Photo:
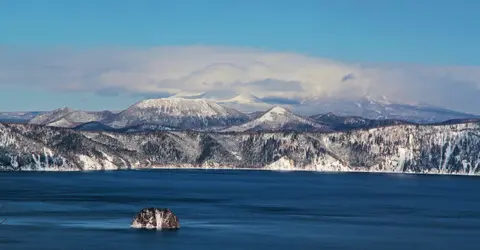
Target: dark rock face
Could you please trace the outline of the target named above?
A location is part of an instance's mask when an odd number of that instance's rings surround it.
[[[178,219],[169,209],[161,208],[144,208],[136,215],[131,224],[131,227],[135,228],[154,229],[180,229],[180,224]]]

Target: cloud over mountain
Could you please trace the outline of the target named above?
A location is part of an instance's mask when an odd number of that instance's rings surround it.
[[[94,92],[103,95],[156,95],[165,96],[182,92],[213,92],[233,95],[237,93],[252,93],[261,98],[271,98],[296,99],[314,96],[319,97],[354,97],[368,95],[386,95],[399,101],[408,102],[424,102],[477,113],[476,107],[480,104],[479,94],[480,78],[480,66],[437,66],[417,65],[348,63],[292,53],[285,53],[243,48],[192,46],[190,47],[168,47],[128,49],[27,49],[0,47],[0,88],[10,85],[34,87],[53,90]]]

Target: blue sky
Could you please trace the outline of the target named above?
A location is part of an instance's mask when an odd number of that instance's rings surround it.
[[[173,1],[121,0],[84,0],[80,1],[50,0],[41,1],[29,0],[0,0],[0,48],[7,50],[49,50],[58,48],[78,51],[107,49],[140,50],[165,46],[222,46],[294,53],[352,63],[398,63],[402,64],[480,66],[480,39],[478,11],[480,7],[480,1],[471,0],[453,1],[431,0],[297,0],[245,0],[241,1],[227,0],[177,0]],[[137,95],[107,96],[76,91],[62,91],[36,86],[29,88],[14,82],[0,82],[0,110],[49,109],[68,105],[76,108],[95,109],[113,109],[122,108],[143,97]],[[66,95],[61,98],[52,98],[60,94]],[[16,100],[26,100],[19,104]]]

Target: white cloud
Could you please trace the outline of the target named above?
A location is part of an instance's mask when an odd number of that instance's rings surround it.
[[[22,50],[10,48],[0,48],[0,86],[11,85],[45,88],[55,90],[88,91],[111,95],[121,93],[134,94],[163,95],[167,93],[216,91],[217,93],[250,92],[260,97],[296,98],[309,96],[342,97],[351,97],[367,95],[386,95],[399,101],[420,101],[468,111],[476,112],[474,105],[479,105],[480,67],[467,66],[381,65],[371,65],[347,63],[291,53],[281,53],[251,49],[220,47],[199,47],[166,47],[142,49],[48,50]]]

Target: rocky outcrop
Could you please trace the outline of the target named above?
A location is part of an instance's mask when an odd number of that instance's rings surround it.
[[[172,213],[169,209],[163,208],[144,208],[136,215],[131,224],[131,227],[135,228],[150,229],[180,229],[180,224],[177,216]]]

